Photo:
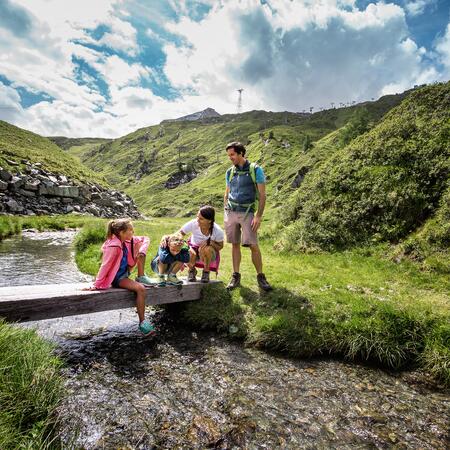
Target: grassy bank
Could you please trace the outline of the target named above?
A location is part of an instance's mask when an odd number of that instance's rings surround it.
[[[261,242],[264,258],[266,275],[276,288],[273,292],[261,296],[258,290],[249,252],[244,249],[242,264],[242,287],[229,294],[223,289],[211,288],[202,301],[187,305],[179,310],[183,320],[195,326],[213,328],[230,334],[256,346],[276,350],[294,356],[309,356],[323,354],[339,354],[349,359],[370,360],[387,367],[398,369],[414,365],[426,368],[437,378],[450,385],[450,284],[448,278],[441,274],[421,271],[418,265],[406,260],[397,264],[382,256],[388,249],[384,247],[367,248],[337,253],[309,254],[288,254],[273,250],[273,241],[267,237]],[[83,271],[95,275],[100,263],[100,246],[104,239],[104,224],[97,223],[84,228],[77,239],[77,263]],[[162,219],[149,222],[136,222],[136,233],[150,235],[152,241],[150,255],[155,254],[160,235],[178,229],[184,219]],[[226,281],[232,270],[230,246],[225,246],[219,279]]]
[[[100,219],[79,215],[72,215],[47,216],[16,216],[0,215],[0,241],[5,238],[12,235],[19,234],[24,229],[36,229],[40,231],[49,230],[62,230],[70,228],[78,228],[90,223],[100,223]]]
[[[0,448],[5,450],[18,448],[37,449],[56,448],[57,444],[53,433],[55,420],[54,414],[62,388],[62,380],[60,374],[60,361],[52,355],[52,348],[51,344],[38,337],[34,330],[26,330],[10,326],[0,320]]]

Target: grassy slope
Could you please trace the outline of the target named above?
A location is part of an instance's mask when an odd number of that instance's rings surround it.
[[[306,177],[304,182],[291,199],[283,217],[284,222],[293,223],[284,233],[281,241],[282,247],[293,249],[338,249],[375,240],[397,240],[406,236],[422,224],[434,213],[448,184],[450,169],[449,143],[450,139],[450,82],[421,89],[415,92],[397,107],[388,113],[376,127],[351,142],[348,146],[333,153],[321,164],[316,165]]]
[[[234,139],[248,143],[248,157],[263,164],[272,182],[268,185],[270,201],[278,201],[276,197],[271,195],[283,188],[290,183],[304,163],[303,159],[302,144],[306,133],[314,142],[345,124],[358,106],[346,108],[329,110],[306,116],[292,113],[273,113],[261,111],[254,111],[237,115],[228,115],[202,122],[165,122],[159,125],[141,129],[121,138],[102,145],[96,144],[73,147],[68,151],[79,156],[82,162],[95,171],[103,174],[113,186],[126,192],[134,198],[141,209],[151,215],[183,215],[191,212],[202,203],[208,202],[220,207],[224,183],[224,172],[230,165],[224,150],[226,144]],[[179,170],[179,162],[192,166],[199,173],[195,180],[168,191],[164,186],[168,178]],[[372,121],[378,121],[384,113],[400,102],[404,95],[384,97],[376,102],[365,104]],[[275,138],[266,146],[260,138],[260,131],[266,141],[271,130]],[[148,166],[144,176],[135,178],[143,166]],[[290,148],[283,148],[282,141],[289,141]],[[181,146],[180,159],[178,150]]]
[[[23,159],[36,163],[41,163],[43,169],[56,173],[65,175],[80,181],[93,181],[105,185],[106,183],[104,178],[81,164],[78,159],[68,154],[46,138],[12,125],[4,121],[0,121],[0,166],[6,169],[10,169],[14,171],[18,168],[22,169],[26,166],[20,161]],[[7,160],[18,162],[20,166],[12,166]]]

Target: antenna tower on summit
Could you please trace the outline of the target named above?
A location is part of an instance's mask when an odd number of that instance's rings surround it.
[[[239,94],[238,99],[237,108],[237,112],[238,114],[242,112],[242,94],[243,90],[242,88],[237,90]]]

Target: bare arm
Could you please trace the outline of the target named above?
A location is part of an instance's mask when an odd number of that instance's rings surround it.
[[[229,193],[230,190],[228,185],[227,184],[226,189],[224,195],[224,208],[226,208],[228,203],[228,199]]]
[[[255,214],[261,218],[262,218],[265,207],[266,199],[266,193],[265,184],[257,184],[257,188],[259,193],[259,199],[258,210]]]
[[[266,199],[265,184],[257,184],[257,187],[259,195],[258,209],[255,214],[252,221],[251,225],[252,229],[256,232],[259,228],[261,224],[262,217],[265,207]]]

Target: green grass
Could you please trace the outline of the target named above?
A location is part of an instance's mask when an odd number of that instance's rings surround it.
[[[51,230],[63,230],[73,228],[79,228],[87,224],[98,222],[101,220],[90,216],[67,214],[69,215],[47,216],[8,216],[6,215],[0,216],[0,241],[8,236],[20,233],[22,229],[36,229],[40,231]]]
[[[0,320],[0,448],[5,450],[22,448],[27,449],[36,449],[57,448],[57,441],[55,434],[55,411],[62,394],[62,378],[60,374],[61,363],[59,359],[52,354],[53,348],[50,343],[38,337],[35,331],[22,329],[8,325]]]
[[[351,107],[327,110],[310,115],[301,115],[294,113],[276,113],[261,111],[254,111],[197,122],[164,122],[159,125],[143,128],[120,138],[107,142],[86,139],[68,140],[64,144],[70,153],[79,157],[82,162],[96,172],[103,175],[114,188],[124,191],[132,197],[144,213],[153,216],[179,216],[190,215],[200,205],[210,203],[217,207],[221,206],[224,186],[224,174],[230,164],[224,148],[228,142],[239,140],[246,144],[249,158],[263,165],[270,180],[268,187],[269,200],[272,206],[283,206],[287,194],[292,193],[291,184],[299,171],[314,164],[337,149],[331,145],[322,145],[320,151],[307,152],[302,146],[307,135],[313,143],[318,141],[341,127],[351,119],[360,106]],[[386,96],[375,102],[370,102],[364,105],[372,122],[377,122],[389,109],[398,104],[408,93],[394,96]],[[169,191],[164,186],[169,177],[180,171],[180,164],[196,171],[198,175],[194,180]],[[272,133],[273,139],[267,140]]]
[[[447,277],[434,273],[421,271],[420,267],[408,260],[397,264],[382,255],[388,253],[386,246],[356,249],[338,253],[306,254],[281,253],[273,248],[273,239],[266,237],[261,242],[267,278],[276,287],[273,292],[261,295],[257,288],[255,275],[248,250],[243,249],[242,274],[242,287],[229,294],[224,289],[211,286],[201,301],[182,306],[178,312],[185,322],[197,327],[206,327],[226,332],[258,347],[275,350],[298,357],[326,354],[340,355],[352,360],[367,360],[395,369],[416,366],[427,368],[437,378],[448,384],[450,380],[449,361],[448,325],[450,317],[450,283]],[[95,275],[100,263],[100,246],[104,239],[104,225],[97,223],[82,231],[77,241],[77,262],[86,272]],[[149,259],[155,253],[161,235],[176,229],[183,223],[183,219],[155,219],[150,222],[135,221],[136,233],[151,236]],[[222,257],[220,279],[226,282],[232,271],[230,246],[226,245]]]
[[[51,172],[65,175],[81,182],[89,181],[98,183],[102,185],[107,185],[104,178],[81,164],[78,159],[68,154],[48,139],[0,120],[0,166],[13,172],[18,170],[23,171],[25,165],[22,160],[26,160],[35,163],[41,163],[41,168]],[[13,161],[19,165],[12,165],[7,161]]]

